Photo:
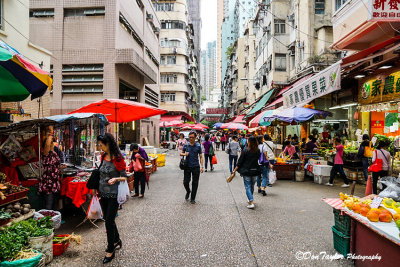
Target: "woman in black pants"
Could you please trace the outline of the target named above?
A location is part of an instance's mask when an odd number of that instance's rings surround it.
[[[132,144],[131,147],[132,154],[131,161],[135,162],[138,157],[143,167],[144,168],[140,171],[135,171],[134,174],[134,186],[135,194],[131,197],[135,197],[138,196],[139,198],[143,198],[145,191],[146,178],[145,167],[145,161],[148,161],[148,156],[144,149],[138,146],[138,144]],[[141,187],[140,190],[140,195],[139,192],[139,182]]]
[[[120,181],[125,181],[127,176],[125,169],[126,165],[123,157],[114,138],[111,134],[107,133],[105,135],[101,135],[97,137],[101,150],[104,152],[102,156],[102,163],[100,169],[99,193],[101,198],[100,201],[103,211],[103,218],[105,219],[105,223],[107,234],[107,241],[108,243],[105,256],[103,260],[103,264],[111,262],[115,255],[115,250],[118,248],[122,248],[122,243],[116,226],[115,219],[119,205],[117,200],[118,192],[118,186]]]
[[[391,161],[391,157],[390,152],[387,151],[388,146],[389,144],[385,141],[380,141],[379,145],[378,143],[377,149],[373,152],[372,164],[373,163],[378,159],[382,159],[382,170],[378,172],[374,172],[372,173],[373,183],[373,194],[378,194],[377,189],[377,187],[378,179],[389,175],[389,170]],[[385,189],[386,187],[383,183],[382,185],[382,189]]]

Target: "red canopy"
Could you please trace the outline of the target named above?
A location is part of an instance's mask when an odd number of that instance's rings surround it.
[[[105,99],[100,101],[92,103],[69,113],[69,114],[78,113],[97,113],[104,114],[107,118],[109,122],[113,122],[122,123],[134,121],[166,113],[167,110],[160,109],[146,104],[127,100],[115,99]]]
[[[242,119],[246,116],[244,115],[239,115],[231,122],[234,123],[246,123],[246,121]]]

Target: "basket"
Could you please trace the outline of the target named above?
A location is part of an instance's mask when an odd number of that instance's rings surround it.
[[[336,229],[342,233],[346,235],[350,235],[351,220],[349,216],[341,214],[341,210],[335,209],[333,209],[335,225]]]
[[[348,253],[350,252],[350,236],[345,235],[338,230],[335,226],[332,226],[333,236],[334,247],[335,249],[336,250],[346,258]]]
[[[58,256],[62,255],[69,246],[69,241],[64,241],[66,242],[58,243],[53,242],[53,256]],[[57,235],[57,237],[65,237],[70,235]]]
[[[6,261],[0,263],[0,266],[5,267],[34,267],[38,266],[39,263],[43,255],[43,254],[39,252],[40,253],[36,256],[28,259],[24,259],[13,261],[10,262]]]
[[[15,193],[15,199],[21,199],[27,196],[28,195],[29,189],[28,189]]]

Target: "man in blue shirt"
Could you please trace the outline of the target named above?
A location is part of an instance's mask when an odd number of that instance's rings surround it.
[[[201,145],[196,142],[196,132],[191,132],[189,135],[189,144],[184,146],[180,155],[186,157],[186,163],[187,161],[186,167],[184,171],[184,179],[183,183],[187,193],[186,194],[185,198],[187,201],[191,192],[191,204],[196,204],[195,199],[198,187],[200,173],[203,173],[203,163],[204,165],[203,159]],[[192,177],[192,190],[190,190],[189,184]],[[200,158],[200,163],[198,162]]]

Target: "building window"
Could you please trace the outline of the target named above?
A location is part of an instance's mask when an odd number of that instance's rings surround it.
[[[176,39],[172,39],[164,38],[160,40],[160,46],[164,48],[175,47],[184,48],[186,49],[187,47],[183,40]]]
[[[174,102],[175,100],[175,93],[161,93],[161,102]]]
[[[62,89],[62,93],[65,94],[84,94],[97,93],[101,93],[103,92],[103,88],[102,85],[94,86],[83,86],[79,85],[77,86],[63,86]]]
[[[173,83],[177,83],[177,75],[175,74],[161,74],[160,77],[160,83],[171,83],[169,84]]]
[[[124,29],[131,35],[134,40],[138,42],[141,47],[142,45],[143,47],[144,43],[140,37],[133,28],[130,24],[122,14],[121,12],[119,16],[120,18],[120,22]]]
[[[54,17],[54,9],[43,9],[39,10],[35,9],[31,9],[30,12],[30,17]]]
[[[145,103],[155,107],[158,107],[159,105],[159,94],[154,91],[146,86],[145,87]]]
[[[343,5],[348,1],[346,0],[335,0],[335,11],[336,11]]]
[[[142,0],[136,0],[136,2],[140,9],[143,9],[144,7],[143,2],[142,4]]]
[[[88,83],[103,82],[103,75],[63,75],[62,82],[65,83]]]
[[[167,64],[170,65],[175,65],[176,63],[176,56],[167,56]]]
[[[68,17],[85,16],[104,16],[105,14],[105,9],[104,7],[100,7],[98,8],[90,8],[72,9],[64,9],[64,17]]]
[[[325,0],[315,0],[315,14],[324,14],[325,12]]]
[[[174,3],[154,3],[154,9],[157,11],[174,11]]]
[[[281,20],[275,19],[274,22],[275,30],[275,34],[284,34],[286,33],[285,24],[285,20]]]
[[[103,64],[95,64],[91,65],[89,64],[87,65],[63,65],[62,70],[64,72],[102,72],[104,69]]]
[[[278,71],[286,71],[286,54],[277,54],[279,53],[275,54],[275,70]]]
[[[161,28],[164,29],[181,29],[185,30],[186,29],[186,25],[185,22],[176,20],[178,21],[162,21],[161,24]]]

